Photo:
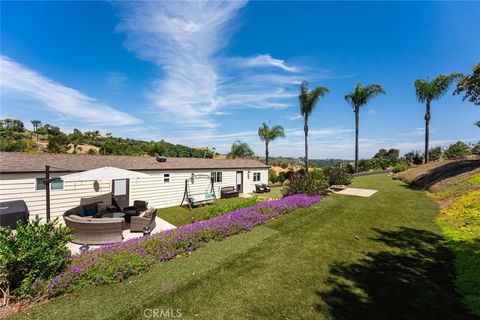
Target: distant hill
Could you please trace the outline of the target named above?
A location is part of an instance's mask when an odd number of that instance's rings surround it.
[[[73,133],[67,134],[61,131],[58,127],[48,124],[42,124],[38,120],[35,130],[31,131],[26,129],[22,121],[15,119],[2,119],[0,122],[0,151],[25,152],[73,153],[79,153],[113,155],[130,155],[134,156],[147,155],[163,155],[169,157],[185,157],[206,158],[221,157],[221,155],[205,147],[194,148],[178,144],[173,144],[163,140],[157,141],[147,141],[125,138],[113,137],[110,133],[105,136],[101,135],[99,131],[91,131],[83,132],[75,128]]]

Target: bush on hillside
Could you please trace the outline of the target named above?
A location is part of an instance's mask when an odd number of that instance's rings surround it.
[[[449,159],[461,158],[465,157],[470,154],[470,149],[468,145],[461,141],[457,141],[455,144],[451,144],[445,151],[444,154],[448,160]]]
[[[270,168],[268,171],[269,182],[270,181],[272,183],[276,183],[278,180],[278,176],[275,171],[276,170],[274,170]]]
[[[330,167],[325,169],[324,170],[325,175],[328,179],[329,186],[330,185],[350,185],[352,176],[348,173],[348,169],[345,167]]]
[[[406,154],[405,153],[404,159],[407,163],[412,164],[419,165],[423,163],[424,161],[424,156],[422,152],[417,150],[413,151],[412,149],[412,151]]]
[[[318,195],[325,194],[326,190],[329,186],[328,183],[328,179],[324,177],[317,179],[311,175],[306,175],[298,173],[293,173],[290,178],[290,184],[284,188],[282,192],[284,196],[294,195],[295,194]]]
[[[437,161],[441,159],[443,155],[443,149],[441,146],[437,146],[429,149],[429,153],[428,158],[429,156],[429,161]]]
[[[409,169],[409,164],[403,161],[402,161],[398,163],[392,168],[392,170],[395,174],[396,173],[405,171]]]
[[[0,230],[0,257],[1,275],[5,277],[10,293],[15,297],[22,297],[28,294],[32,285],[37,278],[48,279],[63,271],[69,264],[69,258],[70,252],[66,245],[71,239],[70,232],[67,228],[59,225],[57,218],[53,222],[41,223],[39,219],[34,219],[25,224],[19,222],[15,235],[10,227]]]

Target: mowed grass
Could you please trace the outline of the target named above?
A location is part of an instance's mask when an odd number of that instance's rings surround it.
[[[370,199],[343,195],[334,195],[309,208],[297,210],[246,233],[231,237],[223,241],[210,243],[196,251],[190,256],[159,264],[144,274],[130,278],[126,282],[109,286],[89,287],[51,301],[29,310],[25,313],[15,315],[14,319],[142,319],[154,309],[173,312],[180,311],[183,319],[468,319],[473,318],[460,301],[453,284],[452,257],[434,221],[438,214],[438,208],[422,191],[409,189],[403,182],[395,181],[384,175],[355,177],[353,187],[379,189]]]

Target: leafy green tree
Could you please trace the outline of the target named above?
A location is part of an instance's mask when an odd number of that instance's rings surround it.
[[[470,149],[468,145],[461,141],[457,141],[455,144],[451,144],[444,152],[444,154],[448,159],[461,158],[465,157],[470,154]]]
[[[255,155],[247,143],[238,140],[233,143],[230,151],[227,156],[229,159],[238,158],[252,157]]]
[[[329,92],[328,88],[320,86],[315,88],[311,90],[308,89],[308,81],[303,81],[300,86],[299,103],[300,108],[300,112],[304,120],[305,147],[305,156],[304,160],[305,162],[305,170],[308,174],[308,132],[309,130],[308,121],[319,99]]]
[[[61,132],[59,134],[51,135],[49,135],[48,140],[47,151],[50,153],[64,153],[68,150],[69,140],[67,135]]]
[[[460,94],[464,93],[463,100],[467,99],[475,105],[480,105],[480,62],[474,66],[472,74],[466,76],[462,75],[459,80],[454,94]]]
[[[380,94],[386,94],[383,88],[379,85],[375,84],[371,84],[364,87],[359,83],[358,83],[355,88],[354,92],[349,93],[345,96],[345,100],[352,106],[355,114],[355,170],[359,169],[358,168],[358,161],[359,145],[358,141],[359,137],[359,115],[360,107],[365,105],[374,97]]]
[[[24,129],[24,124],[21,120],[15,119],[7,119],[9,118],[1,120],[0,121],[0,126],[4,128],[13,132],[22,133],[24,132],[25,128]]]
[[[430,110],[432,101],[438,100],[445,94],[452,83],[455,80],[460,76],[458,73],[453,73],[449,75],[440,75],[431,81],[426,80],[422,79],[417,79],[414,84],[416,91],[417,99],[422,103],[426,103],[425,124],[425,149],[424,155],[425,163],[428,163],[429,141],[429,125],[431,117],[431,113]]]
[[[269,124],[268,124],[264,122],[262,126],[258,129],[258,134],[260,138],[261,141],[265,142],[265,152],[266,160],[265,162],[268,166],[269,162],[269,145],[270,141],[272,141],[280,137],[285,137],[284,129],[281,125],[276,125],[271,128],[270,128]]]
[[[436,161],[440,160],[443,154],[443,148],[440,146],[435,146],[437,147],[430,148],[428,156],[429,157],[429,161]]]

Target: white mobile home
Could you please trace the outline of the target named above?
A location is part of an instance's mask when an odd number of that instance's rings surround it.
[[[150,174],[148,178],[123,179],[108,181],[65,181],[58,179],[50,184],[51,194],[51,218],[61,216],[65,211],[79,204],[80,198],[108,193],[112,193],[123,205],[129,205],[135,200],[144,200],[149,202],[149,206],[153,206],[159,208],[180,205],[184,195],[186,179],[190,179],[188,186],[190,193],[205,193],[210,186],[210,179],[197,179],[191,181],[192,174],[212,177],[215,195],[219,198],[221,187],[233,186],[243,193],[252,193],[255,189],[255,184],[268,184],[268,166],[256,160],[248,159],[166,158],[166,162],[159,162],[155,157],[147,156],[116,156],[18,153],[14,152],[0,152],[0,201],[25,200],[31,214],[45,217],[46,213],[45,176],[45,166],[50,166],[51,177],[57,177],[75,172],[79,172],[108,166]]]

